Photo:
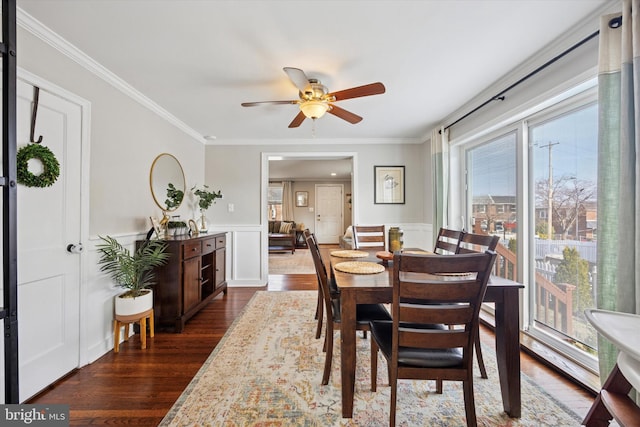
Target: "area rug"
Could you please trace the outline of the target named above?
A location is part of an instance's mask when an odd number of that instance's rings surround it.
[[[164,426],[388,426],[389,390],[384,359],[380,355],[377,393],[370,392],[369,340],[358,337],[357,366],[353,419],[341,418],[339,330],[336,334],[333,367],[329,384],[321,386],[324,358],[321,339],[316,340],[314,313],[317,294],[312,291],[260,292],[256,293],[161,423]],[[486,346],[483,351],[489,378],[474,381],[478,426],[580,426],[581,418],[549,395],[526,376],[522,374],[522,419],[511,419],[503,412],[494,351]],[[398,426],[466,426],[463,397],[460,383],[444,382],[444,394],[435,394],[435,382],[400,380],[398,393],[397,422]]]
[[[296,249],[294,255],[290,252],[276,253],[269,254],[269,274],[315,274],[315,269],[310,251],[307,249]]]

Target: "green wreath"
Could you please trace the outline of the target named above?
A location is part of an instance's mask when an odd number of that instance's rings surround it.
[[[54,184],[59,176],[59,163],[51,150],[45,146],[35,144],[29,144],[19,149],[17,156],[17,178],[18,182],[29,187],[48,187]],[[28,161],[34,158],[40,160],[43,166],[44,170],[40,175],[35,175],[28,170]]]

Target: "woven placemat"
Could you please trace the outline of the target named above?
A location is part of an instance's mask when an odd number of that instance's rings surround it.
[[[385,271],[385,267],[379,264],[370,262],[365,262],[352,261],[348,262],[344,262],[336,264],[334,268],[339,271],[348,273],[357,274],[373,274],[380,273]]]
[[[331,256],[342,258],[360,258],[369,256],[369,253],[367,252],[355,250],[339,250],[331,252]]]

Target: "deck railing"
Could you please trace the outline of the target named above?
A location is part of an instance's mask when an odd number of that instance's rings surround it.
[[[541,274],[535,271],[536,295],[536,318],[548,325],[569,335],[573,335],[573,310],[572,306],[573,302],[573,292],[576,286],[569,284],[556,284]],[[502,244],[498,244],[496,248],[497,257],[494,267],[494,275],[512,280],[516,280],[517,276],[517,259],[515,254]]]

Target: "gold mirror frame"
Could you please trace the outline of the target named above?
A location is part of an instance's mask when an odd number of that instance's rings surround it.
[[[153,161],[150,171],[150,189],[154,200],[158,207],[165,212],[175,211],[181,205],[168,209],[165,203],[167,196],[166,192],[169,184],[173,184],[176,188],[186,194],[186,183],[184,173],[181,165],[176,157],[168,153],[161,153]]]

